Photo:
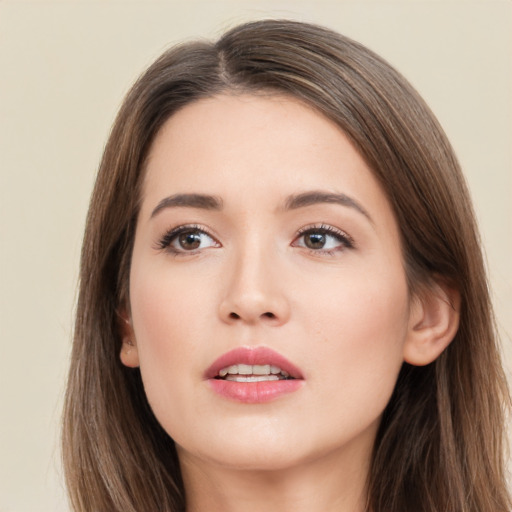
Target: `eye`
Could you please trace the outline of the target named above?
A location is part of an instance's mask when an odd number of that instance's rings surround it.
[[[180,226],[171,230],[165,234],[158,244],[158,248],[167,250],[176,254],[192,253],[196,251],[211,247],[219,247],[220,245],[216,240],[203,229],[196,226]]]
[[[308,227],[299,231],[299,235],[292,244],[292,246],[303,247],[315,252],[330,254],[341,250],[355,247],[351,237],[345,233],[331,226],[323,226]]]

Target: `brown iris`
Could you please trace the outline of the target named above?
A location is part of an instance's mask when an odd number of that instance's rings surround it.
[[[180,234],[178,238],[179,245],[186,250],[193,250],[199,248],[201,241],[201,234],[194,232],[186,232]]]
[[[311,249],[321,249],[325,246],[326,240],[326,235],[321,233],[309,233],[304,236],[304,240],[305,246]]]

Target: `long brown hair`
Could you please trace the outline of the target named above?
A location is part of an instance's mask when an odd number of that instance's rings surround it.
[[[379,57],[356,42],[321,27],[296,22],[267,20],[241,25],[228,32],[216,43],[202,42],[188,43],[165,52],[136,82],[123,103],[106,146],[89,209],[81,262],[80,285],[71,365],[64,412],[63,441],[64,466],[72,507],[79,512],[175,512],[185,510],[183,486],[173,441],[159,425],[146,401],[139,370],[124,367],[118,359],[121,345],[119,308],[128,303],[128,276],[145,159],[156,133],[167,119],[179,109],[197,99],[223,93],[272,91],[298,98],[338,124],[364,158],[380,182],[394,210],[400,228],[407,276],[412,292],[441,278],[460,291],[462,297],[460,327],[454,340],[434,363],[420,368],[404,363],[393,396],[385,411],[376,440],[368,482],[368,512],[509,512],[511,507],[504,477],[504,413],[510,402],[499,354],[480,245],[468,191],[452,149],[433,114],[404,78]]]

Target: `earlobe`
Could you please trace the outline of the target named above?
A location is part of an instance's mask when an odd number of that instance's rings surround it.
[[[129,315],[124,310],[118,314],[119,320],[119,326],[122,342],[120,353],[120,360],[125,366],[133,368],[139,367],[139,361],[138,350],[133,329]]]
[[[120,357],[121,361],[125,366],[133,368],[139,367],[139,363],[138,350],[136,345],[134,341],[128,338],[123,340],[120,353]]]
[[[415,296],[412,300],[407,338],[404,347],[404,360],[411,365],[424,366],[434,361],[446,348],[454,338],[458,329],[460,316],[460,293],[456,290],[443,283],[437,283],[422,292],[420,296]]]

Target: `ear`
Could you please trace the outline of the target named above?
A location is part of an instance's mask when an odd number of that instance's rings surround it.
[[[411,305],[408,334],[404,347],[404,360],[411,365],[424,366],[434,361],[446,348],[454,338],[459,326],[460,312],[460,292],[442,282],[436,282],[433,286],[429,286],[418,295],[413,296]]]
[[[139,366],[139,361],[138,350],[133,329],[130,315],[124,309],[123,311],[118,312],[119,326],[122,342],[120,354],[120,359],[123,364],[128,367],[135,368]]]

